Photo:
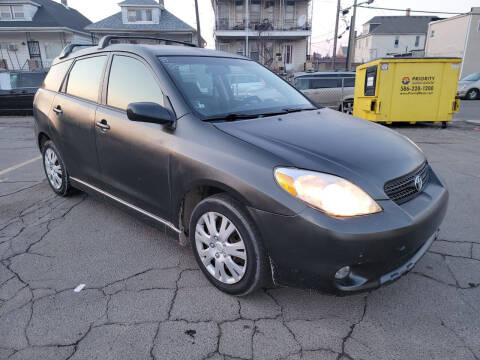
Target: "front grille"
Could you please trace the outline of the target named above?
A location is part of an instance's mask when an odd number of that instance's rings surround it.
[[[412,199],[418,195],[427,185],[429,180],[430,172],[430,167],[426,161],[423,165],[414,171],[408,174],[390,181],[385,184],[384,189],[385,192],[390,198],[392,200],[398,204],[404,203]],[[415,185],[415,180],[417,176],[420,176],[423,185],[419,192]]]

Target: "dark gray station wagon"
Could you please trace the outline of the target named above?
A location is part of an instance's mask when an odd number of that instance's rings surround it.
[[[98,45],[73,52],[70,45],[55,61],[34,101],[35,130],[47,177],[53,191],[64,197],[75,188],[100,196],[168,231],[182,242],[189,240],[198,263],[207,278],[222,291],[237,295],[248,294],[272,279],[276,284],[321,289],[328,292],[345,293],[376,287],[394,280],[411,269],[435,239],[447,208],[448,192],[428,163],[422,151],[408,139],[382,126],[315,105],[292,86],[259,64],[241,56],[187,46],[132,44],[110,44],[115,36],[106,36]]]

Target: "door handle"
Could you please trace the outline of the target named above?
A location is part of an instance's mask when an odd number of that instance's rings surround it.
[[[57,114],[59,114],[63,113],[63,111],[60,105],[57,105],[54,109],[53,107],[53,111]]]
[[[104,119],[100,120],[102,121],[96,122],[96,126],[100,128],[100,129],[104,131],[105,130],[109,130],[110,128],[110,126],[108,125],[106,120]]]

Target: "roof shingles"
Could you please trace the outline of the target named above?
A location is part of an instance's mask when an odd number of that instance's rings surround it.
[[[379,24],[368,33],[371,34],[388,35],[395,34],[422,34],[427,33],[429,22],[439,20],[439,17],[425,16],[375,16],[366,23],[369,24]]]
[[[172,14],[168,11],[164,9],[161,13],[159,24],[139,24],[131,23],[125,24],[122,20],[122,13],[119,12],[111,16],[92,24],[88,25],[85,29],[92,32],[104,30],[128,30],[161,31],[183,31],[194,32],[195,30],[190,26]]]
[[[69,28],[78,31],[85,32],[85,27],[92,22],[74,8],[66,7],[61,4],[51,0],[35,0],[34,2],[40,5],[32,20],[33,21],[0,21],[0,28],[15,28],[22,27],[20,28],[54,27]],[[0,0],[0,4],[7,1]]]

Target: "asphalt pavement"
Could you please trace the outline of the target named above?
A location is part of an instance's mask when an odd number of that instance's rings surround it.
[[[236,298],[219,292],[208,283],[196,265],[190,248],[181,246],[173,239],[113,206],[81,193],[68,198],[56,197],[47,185],[33,136],[32,118],[0,117],[0,359],[326,359],[480,359],[480,127],[465,120],[480,120],[480,101],[462,102],[462,110],[445,131],[437,124],[404,125],[391,127],[409,137],[423,149],[433,166],[448,185],[451,196],[450,205],[439,238],[412,271],[393,284],[373,291],[346,297],[337,297],[291,288],[268,288],[246,297]]]

